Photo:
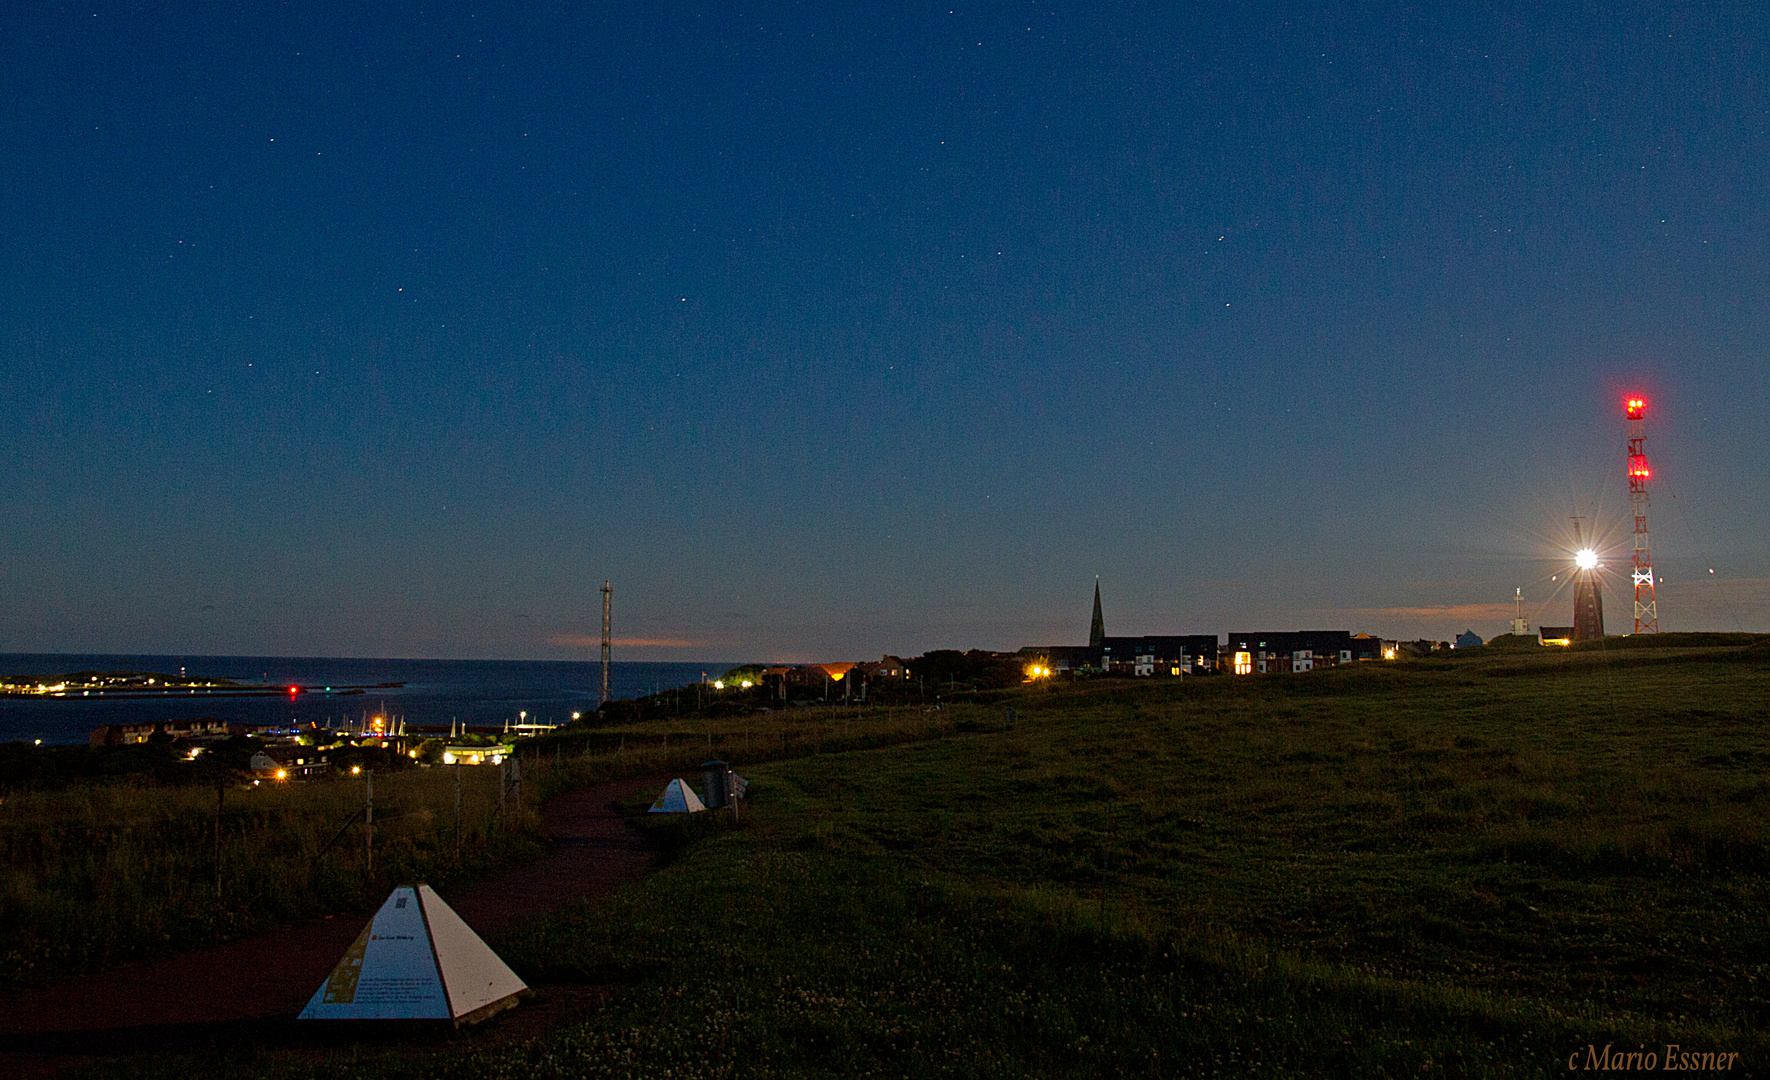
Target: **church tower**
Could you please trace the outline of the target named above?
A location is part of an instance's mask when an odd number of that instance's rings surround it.
[[[1104,623],[1100,595],[1099,580],[1097,575],[1089,642],[1090,648],[1096,648],[1103,645],[1105,637]]]

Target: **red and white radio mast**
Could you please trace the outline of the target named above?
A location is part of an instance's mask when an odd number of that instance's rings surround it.
[[[1645,399],[1638,396],[1630,396],[1626,401],[1626,411],[1629,422],[1628,461],[1629,497],[1634,520],[1633,535],[1634,633],[1658,633],[1654,571],[1652,565],[1648,528],[1648,512],[1649,500],[1647,486],[1650,470],[1644,451],[1645,432],[1644,425]]]

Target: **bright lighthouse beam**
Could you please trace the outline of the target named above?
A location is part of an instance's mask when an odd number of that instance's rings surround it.
[[[1577,552],[1575,557],[1576,565],[1583,570],[1589,570],[1595,568],[1597,564],[1597,556],[1594,550],[1587,548]]]

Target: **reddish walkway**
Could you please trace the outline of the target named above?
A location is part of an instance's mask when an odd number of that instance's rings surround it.
[[[79,981],[0,999],[0,1076],[50,1072],[70,1054],[111,1052],[253,1040],[287,1024],[304,1005],[360,931],[371,911],[291,928],[147,965],[121,968]],[[485,934],[639,878],[651,864],[644,838],[616,813],[616,804],[634,792],[662,787],[662,778],[614,782],[559,797],[546,806],[546,823],[555,843],[548,855],[535,863],[442,895],[473,928]]]

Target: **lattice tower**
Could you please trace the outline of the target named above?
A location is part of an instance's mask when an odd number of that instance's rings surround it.
[[[1654,569],[1652,563],[1648,526],[1649,498],[1647,484],[1651,472],[1644,450],[1645,433],[1644,426],[1645,400],[1637,395],[1626,400],[1626,412],[1629,423],[1628,456],[1629,497],[1633,518],[1632,574],[1634,589],[1634,633],[1658,633]]]
[[[610,582],[606,579],[600,590],[602,597],[601,679],[600,694],[600,702],[606,704],[611,698],[611,611],[612,589]]]

